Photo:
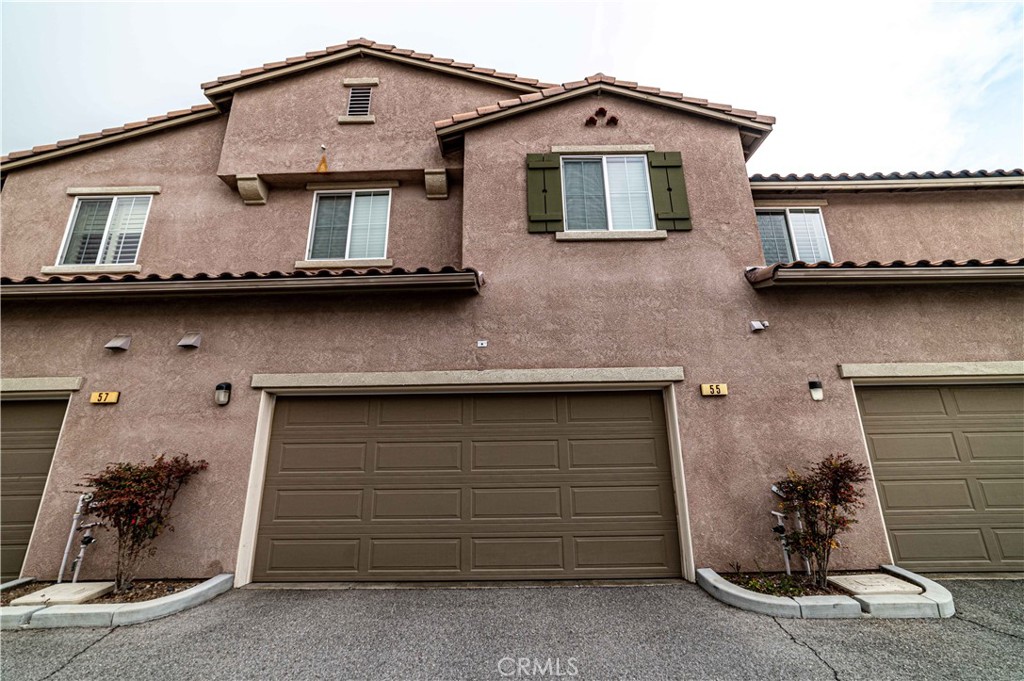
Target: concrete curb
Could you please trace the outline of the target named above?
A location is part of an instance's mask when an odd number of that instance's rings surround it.
[[[716,599],[742,609],[778,617],[795,618],[801,618],[801,607],[793,598],[765,595],[744,589],[726,580],[709,568],[697,569],[697,583]]]
[[[792,598],[760,594],[735,585],[708,568],[697,569],[697,583],[714,598],[741,609],[778,617],[814,619],[879,618],[926,618],[951,617],[955,612],[952,596],[948,590],[933,581],[899,567],[888,565],[880,568],[925,589],[922,595],[891,594],[852,596],[808,596]]]
[[[0,630],[18,629],[29,622],[31,615],[35,612],[44,608],[46,606],[9,606],[0,608]]]
[[[902,578],[922,588],[924,592],[921,596],[936,603],[939,617],[948,618],[955,615],[955,607],[951,593],[944,587],[932,580],[894,565],[882,565],[881,570]]]
[[[139,603],[115,604],[96,604],[41,606],[11,606],[0,608],[0,623],[3,629],[27,628],[31,629],[73,627],[101,627],[106,628],[131,625],[164,617],[197,606],[231,589],[233,582],[233,573],[222,573],[182,592]]]
[[[808,596],[796,597],[792,599],[799,604],[802,618],[826,619],[859,618],[863,615],[860,604],[851,597],[840,595],[820,595],[818,596]]]
[[[233,582],[233,574],[225,573],[212,578],[202,583],[184,591],[141,603],[124,604],[113,614],[112,626],[126,626],[167,616],[199,605],[232,588]]]

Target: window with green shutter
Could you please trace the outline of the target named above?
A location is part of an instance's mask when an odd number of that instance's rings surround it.
[[[529,154],[527,158],[529,231],[535,233],[570,231],[602,231],[689,230],[691,225],[681,158],[679,152],[651,152],[646,155],[603,155]]]

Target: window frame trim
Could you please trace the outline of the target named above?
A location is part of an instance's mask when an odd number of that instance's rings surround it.
[[[313,202],[308,231],[304,262],[357,260],[359,261],[387,259],[390,233],[390,217],[392,206],[392,189],[388,187],[366,188],[343,190],[320,190],[314,191]],[[374,192],[386,192],[388,199],[388,209],[385,223],[384,246],[384,253],[378,258],[349,258],[352,229],[352,221],[355,211],[355,196],[359,193],[372,193]],[[311,251],[319,199],[320,195],[351,195],[353,199],[348,222],[344,257],[314,258]]]
[[[76,195],[65,229],[64,235],[54,267],[98,267],[110,265],[126,266],[138,264],[139,255],[148,224],[148,220],[152,207],[155,194],[104,194],[100,195]],[[149,199],[139,238],[139,244],[131,263],[105,263],[101,262],[83,263],[64,263],[67,249],[69,248],[73,225],[82,200],[92,200],[113,199],[110,208],[104,227],[103,235],[97,255],[97,260],[101,257],[105,250],[109,240],[111,220],[115,212],[118,200],[125,198],[135,199],[146,195]]]
[[[585,154],[563,154],[559,156],[559,168],[562,198],[563,231],[568,232],[582,233],[591,232],[642,232],[657,231],[657,218],[654,211],[653,198],[650,176],[649,159],[645,154],[629,153]],[[569,216],[567,208],[567,197],[564,164],[566,160],[589,160],[600,159],[602,166],[606,216],[608,228],[603,230],[571,229],[569,225]],[[647,206],[651,227],[647,229],[615,229],[612,213],[607,161],[609,157],[638,159],[642,161],[647,191]]]
[[[755,225],[757,215],[782,212],[785,217],[786,228],[789,245],[795,259],[789,262],[809,262],[802,259],[797,251],[795,235],[794,236],[790,214],[790,210],[807,211],[816,211],[820,217],[826,252],[828,257],[827,262],[833,263],[835,262],[828,233],[828,229],[824,219],[824,214],[820,206],[807,205],[791,206],[767,207],[755,207]],[[758,235],[762,248],[762,254],[764,257],[764,244],[760,232],[760,228],[758,224]],[[769,265],[765,256],[765,266]]]

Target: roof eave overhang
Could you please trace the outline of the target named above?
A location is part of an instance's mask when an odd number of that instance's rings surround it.
[[[832,192],[910,191],[929,191],[951,189],[967,189],[1024,188],[1024,178],[1016,177],[996,177],[992,178],[968,178],[887,180],[835,181],[750,181],[751,191],[755,194],[818,194]]]
[[[229,296],[283,294],[313,294],[379,292],[443,292],[473,294],[479,293],[481,284],[480,276],[475,272],[456,272],[458,273],[365,275],[338,277],[312,277],[300,279],[149,281],[128,281],[9,284],[0,286],[0,294],[6,302],[25,300],[45,300],[88,299],[111,300],[148,298]]]
[[[595,83],[523,104],[516,105],[490,114],[437,129],[437,135],[443,154],[459,147],[461,138],[466,131],[533,111],[578,97],[598,93],[606,92],[638,100],[658,106],[707,118],[737,125],[746,136],[744,142],[745,157],[749,158],[774,126],[768,123],[760,123],[743,117],[708,109],[689,103],[658,96],[604,83]],[[747,137],[751,140],[748,148]]]
[[[466,69],[453,67],[439,63],[433,63],[363,46],[357,46],[309,60],[298,62],[266,72],[240,78],[204,89],[204,93],[213,105],[223,111],[230,107],[230,102],[235,91],[275,79],[292,75],[359,56],[371,56],[421,68],[524,92],[539,92],[539,86],[496,77],[483,73],[477,73]]]
[[[174,118],[169,120],[142,126],[119,133],[102,137],[87,141],[16,159],[12,159],[0,165],[0,173],[5,174],[10,171],[70,155],[80,153],[98,147],[119,143],[123,141],[173,128],[196,123],[204,120],[221,116],[221,112],[215,109],[209,109]]]
[[[891,285],[914,284],[1024,284],[1024,266],[977,267],[958,266],[951,267],[862,268],[852,269],[776,269],[771,276],[759,281],[750,281],[754,289],[783,286],[836,285]]]

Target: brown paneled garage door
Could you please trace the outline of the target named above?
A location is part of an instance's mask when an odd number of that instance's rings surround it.
[[[67,404],[66,400],[54,401],[4,401],[0,407],[0,581],[8,581],[19,576],[40,504]]]
[[[896,563],[917,571],[1009,571],[1024,568],[1024,385],[924,386],[857,388],[857,393],[877,486]]]
[[[276,403],[254,566],[254,581],[560,579],[680,576],[680,561],[663,403],[659,392],[606,392],[355,397],[279,397]]]

